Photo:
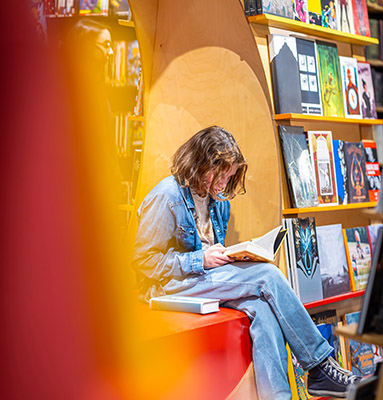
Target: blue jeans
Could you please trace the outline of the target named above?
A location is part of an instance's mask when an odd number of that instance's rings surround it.
[[[242,262],[229,264],[208,270],[202,275],[194,275],[182,280],[173,279],[164,287],[166,294],[178,294],[222,299],[219,305],[244,311],[251,319],[250,333],[253,343],[253,359],[258,396],[260,400],[282,400],[291,399],[291,393],[287,375],[287,360],[286,341],[302,366],[306,370],[310,369],[325,359],[331,353],[332,348],[319,332],[301,302],[297,297],[282,272],[275,265],[263,263],[246,263]]]

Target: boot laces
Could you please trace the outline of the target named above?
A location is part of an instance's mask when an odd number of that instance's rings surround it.
[[[355,375],[352,375],[344,373],[340,367],[338,368],[334,365],[329,362],[330,361],[325,361],[324,365],[323,366],[324,371],[326,371],[328,375],[332,377],[332,379],[336,380],[340,383],[344,383],[345,385],[352,384],[359,378]]]

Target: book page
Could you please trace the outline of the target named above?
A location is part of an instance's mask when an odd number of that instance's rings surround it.
[[[264,235],[258,238],[251,239],[251,243],[255,244],[266,250],[269,254],[274,255],[274,244],[277,236],[282,228],[283,227],[281,225],[277,227],[268,232]]]

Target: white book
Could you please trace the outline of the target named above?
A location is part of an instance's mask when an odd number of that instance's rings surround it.
[[[272,262],[275,260],[275,257],[287,233],[287,230],[282,228],[282,224],[260,237],[256,238],[227,247],[224,254],[232,258],[236,261]]]
[[[343,95],[344,113],[346,118],[353,118],[362,119],[362,112],[360,104],[360,92],[358,74],[358,64],[356,59],[352,57],[339,56],[339,60],[340,64],[342,85]]]
[[[219,310],[219,299],[215,299],[196,297],[177,295],[165,295],[151,298],[149,303],[150,309],[157,310],[177,311],[204,314],[206,314],[220,311]]]

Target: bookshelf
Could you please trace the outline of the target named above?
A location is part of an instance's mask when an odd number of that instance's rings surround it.
[[[332,304],[342,301],[358,297],[363,296],[365,291],[363,290],[359,290],[357,291],[351,292],[331,297],[325,298],[326,299],[310,302],[304,303],[304,308],[309,309],[325,305]]]
[[[383,115],[383,96],[382,92],[383,88],[381,87],[383,63],[382,56],[382,44],[381,42],[383,33],[382,30],[383,6],[379,4],[367,1],[367,6],[370,22],[371,34],[379,38],[380,43],[372,48],[365,52],[367,60],[371,64],[371,69],[374,75],[373,78],[375,86],[375,91],[376,111],[381,119]]]
[[[268,53],[266,35],[274,33],[285,35],[293,35],[297,33],[311,37],[325,39],[335,42],[338,47],[339,55],[350,56],[355,56],[360,59],[364,46],[375,45],[379,43],[378,39],[346,34],[326,28],[311,25],[272,15],[263,14],[248,17],[251,26],[258,46],[263,49],[263,65],[268,79],[270,95],[273,99],[271,76],[270,60],[264,56]],[[314,216],[317,226],[341,223],[343,228],[355,226],[363,226],[369,224],[373,219],[370,214],[376,206],[377,202],[369,202],[331,206],[322,206],[302,208],[293,208],[288,190],[288,182],[284,170],[282,176],[282,194],[283,202],[282,217],[289,218]],[[273,114],[275,125],[304,126],[305,130],[332,130],[334,139],[339,139],[352,142],[356,142],[362,139],[372,139],[372,130],[374,126],[383,125],[383,119],[357,119],[320,116],[293,113]],[[338,318],[345,313],[356,311],[360,309],[360,300],[364,294],[364,290],[357,290],[320,300],[304,303],[304,307],[311,314],[321,311],[336,309]],[[287,271],[286,251],[284,248],[281,257],[281,269]],[[284,162],[280,157],[280,163]]]
[[[255,35],[258,46],[254,46],[254,38],[249,36],[249,25],[243,26],[243,10],[238,10],[240,2],[225,2],[217,8],[217,1],[207,2],[198,1],[185,11],[183,2],[160,2],[157,9],[149,7],[148,2],[133,1],[138,39],[141,38],[143,66],[146,84],[145,110],[146,132],[143,152],[142,173],[138,191],[139,201],[161,179],[169,173],[169,161],[173,151],[194,131],[214,123],[221,124],[236,133],[249,161],[249,181],[247,194],[233,200],[232,217],[233,224],[228,235],[229,244],[252,236],[255,229],[267,231],[268,224],[272,226],[282,216],[279,165],[275,136],[275,122],[271,116],[272,105],[264,67],[268,64],[267,47],[265,43],[265,36]],[[308,34],[333,39],[338,38],[348,48],[357,43],[369,44],[369,39],[357,37],[352,45],[346,36],[333,31],[324,33],[319,30]],[[263,32],[274,27],[262,24]],[[251,21],[250,25],[257,28],[262,25]],[[254,223],[252,228],[248,222],[250,214]],[[352,125],[357,128],[361,126],[359,122]],[[349,124],[335,124],[348,128]],[[215,100],[201,102],[202,98]]]
[[[334,40],[351,44],[364,46],[372,44],[378,44],[378,39],[354,34],[349,34],[336,30],[315,25],[309,24],[283,17],[269,14],[261,14],[248,17],[249,22],[274,28],[278,28],[289,31],[305,34],[311,36],[315,36],[326,39]]]
[[[376,4],[368,3],[367,7],[370,14],[383,14],[383,6]]]
[[[128,224],[133,208],[134,191],[137,185],[137,179],[138,174],[136,170],[139,159],[137,151],[142,148],[144,127],[144,115],[134,115],[136,110],[138,87],[137,80],[139,64],[141,64],[139,46],[135,43],[137,39],[134,21],[129,19],[130,14],[116,14],[111,6],[109,13],[80,15],[77,7],[72,14],[62,15],[56,12],[45,16],[47,21],[47,33],[49,42],[57,47],[70,29],[80,20],[91,20],[98,21],[107,26],[112,34],[112,43],[114,55],[110,57],[107,68],[105,89],[113,119],[114,131],[110,133],[114,135],[121,175],[122,197],[121,202],[126,203],[119,207],[119,211],[126,212],[124,227]]]
[[[383,60],[371,59],[370,58],[369,62],[372,67],[381,68],[383,68]]]
[[[300,214],[306,214],[319,213],[337,211],[354,210],[374,207],[378,204],[375,202],[367,202],[363,203],[357,203],[342,205],[326,206],[322,206],[302,208],[287,208],[282,211],[283,216],[296,216]]]
[[[283,121],[293,121],[300,122],[298,121],[321,122],[327,122],[343,124],[354,124],[367,126],[378,125],[383,125],[383,119],[362,119],[342,118],[338,117],[318,116],[304,114],[288,113],[284,114],[275,114],[274,119],[279,123]]]

